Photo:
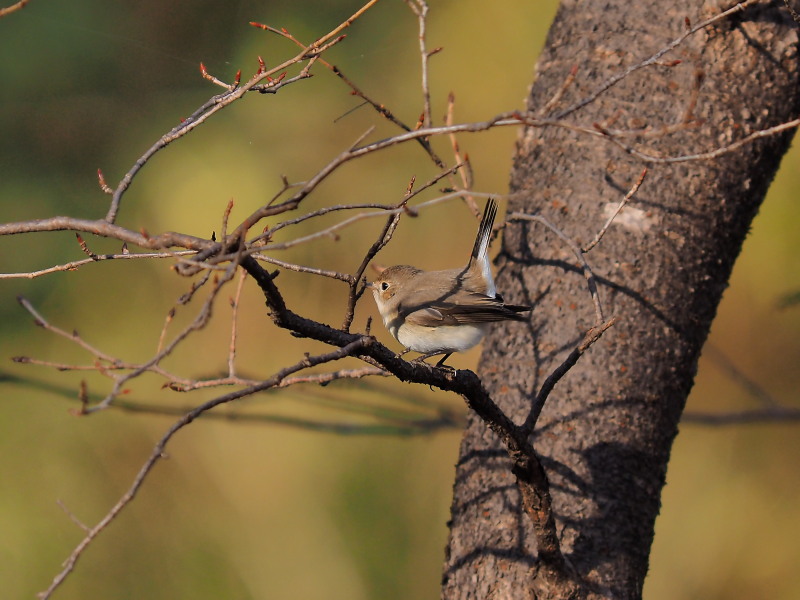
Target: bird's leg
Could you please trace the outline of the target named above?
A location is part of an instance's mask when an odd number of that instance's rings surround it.
[[[429,358],[443,353],[441,352],[431,352],[423,354],[422,354],[416,358],[409,362],[413,362],[415,363],[420,362],[424,362]]]
[[[433,366],[453,371],[456,370],[452,367],[443,363],[452,355],[452,352],[435,351],[435,352],[426,353],[416,358],[411,362],[417,363],[418,362],[424,363],[426,359],[435,356],[439,355],[443,355],[441,359]]]
[[[405,348],[403,351],[397,354],[397,358],[399,358],[411,351],[411,349],[409,348]]]
[[[444,367],[449,369],[453,368],[447,365],[444,365],[444,362],[453,354],[451,353],[445,353],[443,357],[437,362],[435,366],[438,367]]]

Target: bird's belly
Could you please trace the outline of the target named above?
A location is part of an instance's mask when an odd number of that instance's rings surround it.
[[[405,323],[396,329],[395,338],[408,349],[422,353],[464,351],[479,343],[485,335],[487,324],[470,324],[447,326],[428,327]]]

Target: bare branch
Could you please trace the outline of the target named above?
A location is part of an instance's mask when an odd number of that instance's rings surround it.
[[[261,251],[283,250],[316,240],[324,238],[337,238],[339,231],[353,224],[362,220],[407,212],[409,208],[398,205],[377,205],[364,204],[360,205],[340,205],[323,208],[293,220],[280,223],[254,239],[270,239],[274,233],[287,226],[296,224],[321,215],[334,211],[364,208],[378,208],[378,211],[359,213],[327,228],[282,242],[269,243],[260,247]],[[412,210],[419,211],[436,204],[464,196],[468,193],[483,197],[500,197],[495,194],[457,190],[418,204]],[[447,175],[461,166],[457,164],[442,175]],[[435,181],[437,181],[442,177],[438,176]]]
[[[242,97],[250,90],[275,93],[282,87],[309,77],[309,70],[314,58],[344,38],[334,38],[344,29],[348,27],[378,0],[370,0],[338,26],[303,49],[292,58],[276,66],[266,70],[261,68],[245,83],[240,86],[233,86],[227,91],[210,99],[179,125],[163,136],[140,157],[120,182],[114,192],[111,205],[104,220],[112,224],[116,220],[122,197],[139,170],[159,151],[174,141],[185,135],[203,123],[214,114]],[[287,78],[280,77],[273,80],[272,76],[304,60],[310,61],[297,76]],[[260,85],[265,79],[269,82],[266,86]]]
[[[86,414],[108,407],[122,390],[122,386],[130,380],[146,372],[153,371],[171,380],[177,379],[159,368],[160,361],[171,354],[177,346],[191,334],[205,327],[211,317],[213,305],[221,289],[233,276],[236,271],[236,263],[232,263],[223,277],[217,279],[207,299],[193,321],[177,334],[171,342],[164,346],[164,340],[166,329],[172,319],[173,311],[168,314],[159,342],[157,352],[151,359],[139,365],[131,365],[105,353],[87,343],[75,332],[70,334],[48,323],[25,298],[20,297],[19,301],[26,310],[33,315],[37,324],[54,333],[75,343],[102,361],[108,362],[108,366],[99,364],[94,369],[106,375],[111,370],[128,370],[129,372],[119,376],[113,376],[114,384],[111,390],[100,403],[85,409]],[[27,357],[16,357],[16,362],[34,364],[46,364]],[[50,365],[63,370],[89,370],[86,368],[52,364]]]
[[[423,0],[405,0],[417,17],[423,100],[422,115],[416,129],[405,125],[382,104],[370,99],[337,68],[324,61],[320,55],[343,39],[341,33],[378,0],[370,0],[343,23],[307,46],[286,31],[254,23],[299,45],[300,53],[269,70],[260,56],[257,72],[242,84],[240,71],[231,84],[218,79],[201,66],[202,77],[225,89],[148,148],[113,190],[98,170],[99,186],[113,197],[105,218],[97,221],[61,217],[0,225],[0,235],[63,230],[91,233],[154,250],[184,248],[174,252],[96,255],[79,236],[79,244],[89,258],[27,273],[0,275],[0,278],[29,277],[74,269],[88,263],[121,258],[177,258],[176,271],[186,276],[207,270],[177,302],[184,305],[202,288],[208,294],[192,322],[170,340],[166,336],[175,316],[175,307],[167,313],[154,356],[142,364],[132,364],[99,351],[75,333],[69,334],[47,323],[26,300],[19,300],[41,326],[89,351],[97,359],[93,366],[70,365],[19,357],[19,361],[67,370],[96,371],[114,380],[113,389],[91,407],[85,383],[81,388],[82,414],[112,406],[133,411],[172,414],[179,409],[116,401],[125,383],[148,371],[167,379],[166,387],[183,392],[221,386],[245,386],[185,411],[156,445],[126,493],[94,527],[82,526],[87,533],[42,597],[47,599],[71,571],[86,548],[134,497],[175,433],[215,407],[262,391],[310,383],[322,386],[337,380],[379,376],[428,385],[459,394],[501,439],[511,459],[525,510],[534,526],[540,561],[564,579],[573,577],[560,548],[546,474],[529,440],[546,401],[555,386],[616,320],[605,319],[594,274],[585,257],[601,240],[618,214],[638,191],[647,172],[646,168],[590,243],[582,247],[542,216],[511,213],[508,221],[534,221],[545,225],[571,249],[583,271],[594,304],[595,324],[559,366],[546,378],[521,426],[516,424],[496,405],[474,372],[439,369],[425,364],[407,362],[369,336],[350,332],[356,304],[364,291],[363,276],[369,263],[391,238],[402,214],[459,196],[474,208],[473,177],[467,154],[462,155],[456,135],[505,127],[558,127],[607,140],[646,162],[665,163],[712,159],[757,140],[799,126],[799,119],[748,135],[734,143],[706,152],[675,157],[657,157],[626,143],[681,131],[692,126],[699,87],[698,82],[679,122],[651,131],[621,131],[610,129],[618,115],[612,115],[597,126],[586,127],[565,120],[636,71],[652,66],[675,66],[661,59],[693,34],[755,2],[749,0],[700,23],[650,57],[612,76],[591,94],[550,118],[542,117],[557,107],[577,76],[574,67],[549,101],[534,115],[511,110],[482,122],[454,123],[454,99],[450,98],[445,126],[432,126],[429,58],[441,49],[426,50],[427,3]],[[284,176],[282,189],[228,233],[232,202],[223,214],[220,240],[200,238],[170,231],[155,236],[115,226],[123,197],[140,170],[161,150],[249,92],[275,93],[286,85],[311,77],[310,70],[317,61],[330,69],[377,112],[403,130],[401,134],[370,142],[370,129],[305,182],[290,185]],[[292,212],[333,173],[351,160],[412,140],[420,144],[434,162],[443,169],[445,163],[432,151],[431,138],[449,134],[457,163],[395,205],[361,204],[329,206],[285,220],[246,240],[254,227],[268,217]],[[261,382],[236,375],[237,340],[240,303],[246,274],[259,284],[274,324],[292,334],[335,346],[333,351],[305,358]],[[159,364],[192,334],[207,325],[222,288],[233,279],[240,265],[244,270],[233,293],[226,375],[207,379],[178,377],[164,370]],[[271,274],[259,264],[259,260],[293,271],[338,279],[349,286],[346,314],[340,330],[294,313],[287,305]],[[325,237],[335,237],[342,228],[372,216],[387,220],[353,275],[279,260],[268,254]],[[386,417],[379,425],[366,426],[269,415],[252,415],[254,420],[340,433],[361,433],[379,427],[408,432],[430,431],[456,422],[445,410],[419,421],[402,409],[379,414],[375,408],[352,400],[341,409]],[[342,209],[362,211],[327,228],[284,241],[272,242],[277,231]],[[454,183],[458,169],[463,188],[409,208],[410,198],[447,176]],[[351,356],[367,364],[360,368],[318,373],[306,369]],[[762,415],[794,414],[791,409],[768,405],[758,412]],[[212,414],[219,418],[242,419],[249,417]],[[301,71],[287,78],[285,68]],[[0,17],[21,4],[0,11]]]
[[[587,282],[594,306],[596,321],[596,326],[600,325],[604,320],[603,312],[601,304],[594,274],[584,256],[584,252],[580,248],[573,240],[544,217],[540,215],[531,215],[515,212],[507,215],[507,221],[516,221],[523,220],[539,222],[547,227],[561,239],[570,249],[578,260],[582,267],[582,272]]]
[[[73,271],[85,265],[107,260],[123,260],[152,259],[171,258],[187,256],[195,254],[195,251],[189,250],[181,251],[154,253],[130,253],[95,255],[91,258],[74,261],[31,272],[5,273],[0,273],[0,279],[31,279],[56,272],[69,271]]]
[[[595,343],[603,334],[609,328],[616,322],[617,318],[613,317],[599,326],[591,328],[585,335],[582,341],[552,373],[546,379],[532,404],[531,409],[521,429],[524,435],[530,435],[534,429],[548,396],[555,386],[576,363],[589,347]]]
[[[146,249],[162,249],[176,246],[194,250],[201,250],[214,246],[213,242],[193,236],[172,232],[168,232],[155,236],[150,236],[146,231],[134,232],[103,220],[90,220],[61,216],[50,218],[0,224],[0,236],[49,231],[69,231],[91,233],[104,237],[120,240]]]
[[[800,126],[800,119],[796,119],[778,125],[754,132],[730,144],[709,151],[670,157],[663,157],[641,151],[623,142],[617,137],[606,131],[601,131],[602,135],[607,139],[621,148],[626,152],[648,163],[657,164],[672,164],[716,159],[750,144],[759,139],[773,136]]]
[[[681,420],[687,423],[708,426],[719,426],[751,424],[785,423],[800,422],[800,408],[774,406],[736,412],[706,413],[694,411],[688,411],[683,414]]]
[[[357,86],[352,80],[348,78],[340,68],[320,58],[318,62],[329,69],[351,89],[353,95],[362,99],[368,104],[380,115],[397,126],[406,131],[412,131],[412,128],[401,121],[386,106],[375,101]],[[295,38],[294,36],[284,29],[277,29],[261,23],[251,22],[251,25],[276,34],[288,39],[300,47],[304,47],[304,44]],[[434,151],[428,140],[424,138],[417,138],[418,142],[428,154],[436,165],[441,168],[447,167],[444,162]],[[336,119],[337,120],[364,105],[362,103]]]
[[[401,213],[395,213],[388,218],[378,238],[369,248],[357,270],[350,285],[348,300],[345,317],[341,329],[348,332],[353,319],[356,303],[366,289],[365,284],[358,287],[364,272],[371,261],[377,254],[390,241],[399,222]]]
[[[61,508],[64,513],[81,529],[85,532],[89,532],[90,528],[78,519],[76,515],[71,511],[68,508],[61,500],[56,500],[57,505]]]
[[[683,34],[664,46],[657,52],[646,59],[629,67],[608,79],[591,94],[558,113],[552,118],[560,120],[577,111],[596,100],[599,96],[637,71],[660,63],[662,57],[682,44],[686,39],[709,26],[734,14],[759,1],[757,0],[745,0],[744,2],[738,3],[729,9],[719,13],[689,28]]]
[[[463,164],[465,168],[460,171],[462,185],[465,190],[471,190],[473,186],[473,175],[471,165],[467,155],[462,159],[460,148],[456,135],[451,133],[450,136],[451,145],[455,159],[458,164]],[[455,96],[451,92],[448,97],[448,102],[445,120],[445,124],[449,126],[454,123]],[[479,217],[481,212],[470,193],[465,196],[467,204],[475,216]]]
[[[168,329],[174,318],[175,314],[175,308],[172,308],[167,314],[164,321],[157,345],[156,354],[160,353],[163,349],[164,344],[166,337]]]
[[[155,465],[164,455],[165,448],[173,436],[184,427],[206,412],[218,406],[275,386],[289,375],[312,366],[336,360],[352,354],[371,343],[371,338],[359,337],[348,345],[324,354],[305,358],[299,362],[278,372],[269,379],[257,385],[213,399],[193,409],[172,425],[155,446],[149,457],[139,471],[129,489],[102,519],[89,530],[64,563],[64,568],[56,576],[48,588],[39,594],[40,600],[47,600],[73,570],[80,557],[93,541],[118,515],[135,497],[147,477]]]
[[[545,117],[551,109],[557,105],[569,87],[573,84],[578,72],[578,68],[577,65],[573,65],[568,74],[564,79],[560,88],[556,92],[537,112],[537,116],[541,118]]]
[[[647,173],[647,169],[645,167],[642,171],[638,180],[620,202],[618,206],[592,241],[581,250],[582,253],[587,253],[598,244],[616,217],[628,202],[636,193],[642,184]]]
[[[0,19],[14,12],[23,8],[30,0],[20,0],[17,2],[9,6],[4,8],[0,8]]]
[[[236,271],[236,266],[234,262],[228,269],[222,278],[215,282],[207,299],[193,321],[182,330],[170,343],[166,345],[150,359],[134,370],[116,380],[111,392],[98,404],[87,409],[89,413],[107,408],[122,390],[122,386],[130,380],[158,365],[165,357],[169,356],[178,345],[191,334],[204,328],[211,318],[213,306],[220,290],[234,275]]]
[[[35,324],[43,328],[48,331],[73,342],[85,350],[101,360],[107,361],[111,366],[119,364],[118,359],[107,354],[94,347],[81,338],[77,331],[69,333],[49,323],[32,305],[26,298],[19,296],[17,299],[21,306],[33,316]]]
[[[428,65],[430,57],[441,49],[428,52],[426,46],[426,24],[428,9],[427,3],[423,0],[404,0],[417,17],[419,30],[418,37],[421,62],[421,83],[423,98],[423,110],[421,120],[422,126],[427,128],[431,126],[431,105],[428,72]]]
[[[784,3],[793,19],[796,23],[800,24],[800,14],[799,14],[793,9],[788,0],[784,0]]]
[[[300,272],[326,277],[342,281],[349,284],[354,281],[353,276],[348,274],[334,271],[290,263],[280,260],[259,252],[251,254],[257,259],[291,271]]]
[[[514,463],[513,469],[523,498],[523,505],[534,526],[540,558],[557,577],[572,579],[561,551],[552,510],[547,479],[541,464],[528,439],[528,431],[523,427],[517,427],[493,401],[475,374],[470,371],[454,371],[439,368],[418,362],[412,363],[404,361],[376,342],[354,354],[363,358],[369,357],[403,381],[412,381],[459,393],[467,403],[501,439]],[[287,308],[281,295],[271,278],[254,260],[247,258],[241,264],[261,287],[276,325],[313,339],[341,347],[358,337],[353,335],[301,317]],[[585,350],[613,321],[593,336],[587,336],[583,344],[571,354],[572,363],[562,367],[565,373]],[[554,374],[552,385],[564,374]],[[550,392],[542,392],[542,399]]]
[[[246,278],[246,272],[242,269],[234,296],[231,300],[232,315],[231,316],[231,332],[228,357],[228,376],[233,379],[236,375],[235,370],[238,313],[242,292]]]
[[[295,57],[268,71],[256,75],[243,85],[232,89],[209,100],[182,122],[155,142],[143,155],[139,157],[134,165],[125,175],[115,189],[109,210],[104,220],[113,224],[118,214],[122,197],[129,187],[134,178],[156,153],[190,132],[203,123],[215,113],[239,99],[263,80],[275,73],[297,62],[301,58]],[[308,71],[304,69],[301,73],[288,79],[276,80],[270,86],[271,91],[276,92],[283,87],[309,77]]]
[[[488,121],[458,124],[411,131],[362,146],[355,145],[338,156],[322,169],[289,199],[279,204],[271,204],[259,209],[243,221],[231,237],[238,240],[262,218],[292,210],[327,177],[348,161],[393,145],[420,138],[462,132],[476,132],[503,126],[518,126],[522,124],[539,127],[550,126],[564,127],[592,135],[601,136],[622,147],[628,152],[647,162],[660,163],[671,163],[713,159],[737,149],[758,139],[774,135],[800,126],[800,119],[795,120],[755,132],[729,145],[708,152],[664,158],[646,154],[622,142],[607,132],[575,126],[565,122],[541,120],[515,113],[503,113]],[[46,219],[0,224],[0,235],[20,234],[41,231],[67,230],[85,232],[116,239],[148,249],[161,249],[175,246],[198,251],[199,255],[191,264],[198,265],[206,258],[220,251],[223,247],[221,243],[174,232],[166,232],[153,237],[144,231],[136,233],[103,220],[96,221],[66,217],[53,217]],[[273,245],[269,249],[290,247],[288,243]],[[299,238],[293,243],[299,243],[313,238]]]

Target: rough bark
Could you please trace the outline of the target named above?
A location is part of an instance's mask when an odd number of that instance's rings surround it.
[[[698,356],[746,233],[790,140],[791,133],[760,140],[714,160],[651,165],[647,180],[624,219],[618,220],[588,258],[597,276],[606,313],[621,319],[557,386],[543,412],[533,440],[550,481],[556,519],[565,556],[587,588],[572,597],[640,598],[672,442],[695,373]],[[698,72],[704,73],[693,113],[701,125],[645,142],[651,152],[674,156],[721,147],[751,132],[795,118],[798,113],[797,29],[781,2],[758,4],[692,37],[664,60],[681,59],[681,65],[651,67],[637,72],[568,118],[584,126],[613,119],[615,128],[656,127],[678,121],[691,100]],[[484,347],[479,374],[497,403],[519,424],[540,384],[594,322],[585,280],[569,251],[554,235],[534,223],[514,223],[505,228],[497,285],[507,302],[535,304],[531,327],[514,324],[495,328]],[[519,496],[505,451],[480,419],[472,415],[463,439],[456,474],[449,545],[443,576],[442,598],[564,598],[570,591],[540,575],[530,524],[519,506]],[[561,86],[574,64],[578,69],[576,80],[550,114],[557,113],[599,86],[605,79],[655,52],[684,31],[686,16],[695,23],[733,4],[612,0],[602,3],[564,1],[553,23],[527,106],[537,112]],[[590,241],[645,165],[608,141],[560,128],[528,128],[519,138],[512,175],[510,210],[542,214],[582,245]]]

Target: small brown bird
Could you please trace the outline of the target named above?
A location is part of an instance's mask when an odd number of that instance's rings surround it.
[[[488,245],[497,210],[496,203],[491,198],[486,205],[469,262],[464,268],[435,271],[424,271],[408,265],[400,265],[386,268],[370,286],[386,329],[407,349],[425,354],[421,359],[440,354],[445,354],[436,366],[441,366],[453,352],[464,351],[474,346],[482,340],[491,322],[506,320],[526,321],[527,317],[518,313],[530,311],[528,306],[507,305],[496,292],[488,256]]]

